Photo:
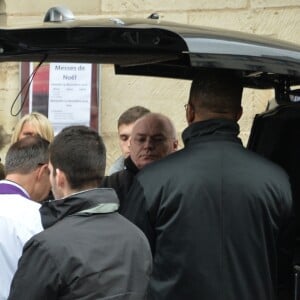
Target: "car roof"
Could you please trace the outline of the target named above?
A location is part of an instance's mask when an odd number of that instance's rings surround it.
[[[54,7],[47,12],[44,21],[39,24],[13,27],[0,27],[0,61],[25,61],[109,63],[115,65],[115,73],[120,74],[142,75],[186,79],[192,79],[208,69],[230,69],[235,71],[240,77],[245,87],[262,88],[273,88],[281,90],[300,83],[300,46],[287,42],[260,36],[214,28],[194,26],[169,22],[160,21],[156,16],[146,19],[125,19],[121,18],[76,20],[69,11],[59,7]]]

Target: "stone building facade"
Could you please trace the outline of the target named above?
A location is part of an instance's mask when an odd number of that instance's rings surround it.
[[[129,0],[90,0],[86,1],[72,0],[65,0],[59,3],[53,0],[34,1],[30,0],[0,0],[0,25],[9,25],[28,24],[32,22],[42,22],[45,13],[50,6],[64,5],[71,9],[76,18],[110,17],[134,17],[147,18],[152,12],[157,12],[162,20],[221,28],[258,34],[262,36],[272,37],[300,44],[300,0],[187,0],[183,1],[177,0]],[[142,105],[156,112],[161,112],[169,116],[175,122],[179,138],[182,130],[186,127],[184,105],[187,102],[190,82],[178,80],[128,76],[116,76],[112,66],[108,65],[100,65],[99,90],[99,130],[106,143],[108,152],[107,163],[108,167],[119,154],[116,123],[119,115],[127,108],[134,105]],[[0,156],[3,160],[8,146],[9,137],[19,116],[14,117],[10,115],[11,104],[20,90],[20,83],[19,64],[11,63],[7,64],[0,64],[0,90],[1,94],[0,109],[0,126],[1,144]],[[268,100],[274,96],[271,91],[255,91],[245,90],[243,100],[244,114],[240,122],[242,140],[246,144],[251,124],[255,114],[264,110]]]

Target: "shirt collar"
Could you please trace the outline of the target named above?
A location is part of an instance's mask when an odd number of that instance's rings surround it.
[[[232,120],[226,119],[211,119],[209,120],[201,121],[190,124],[182,133],[182,139],[186,147],[189,143],[196,138],[206,139],[230,139],[241,142],[237,137],[239,133],[239,125]]]
[[[47,228],[53,225],[60,220],[68,216],[73,215],[87,215],[105,213],[109,213],[117,211],[119,205],[119,201],[116,193],[113,189],[109,188],[96,188],[76,193],[62,199],[49,201],[44,202],[41,207],[40,210],[43,227]]]
[[[30,197],[27,191],[21,186],[15,182],[10,180],[1,180],[0,183],[0,194],[17,194],[22,196],[28,199],[30,199]]]

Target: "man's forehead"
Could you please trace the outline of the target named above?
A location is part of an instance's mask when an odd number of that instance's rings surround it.
[[[130,135],[132,131],[132,129],[134,125],[134,123],[129,123],[131,124],[124,124],[120,125],[118,129],[119,135]]]
[[[135,135],[139,134],[140,135],[147,135],[151,136],[160,135],[164,135],[166,130],[166,129],[163,122],[159,119],[150,118],[144,117],[143,119],[137,120],[133,128],[132,134]]]
[[[137,132],[136,131],[135,136],[148,136],[152,137],[157,136],[165,136],[163,132],[159,131],[161,132],[144,132],[140,131],[142,132]]]

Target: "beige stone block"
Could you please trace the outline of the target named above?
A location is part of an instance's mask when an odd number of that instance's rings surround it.
[[[261,35],[268,35],[272,37],[295,43],[300,45],[300,34],[299,36],[300,28],[300,6],[299,8],[279,9],[261,10],[257,10],[253,17],[253,33]]]
[[[243,114],[239,122],[241,135],[240,133],[241,138],[242,137],[244,144],[247,143],[251,128],[255,115],[261,113],[265,111],[269,100],[274,99],[274,90],[254,89],[249,89],[245,88],[243,94],[242,104],[243,108]]]
[[[106,146],[107,151],[106,156],[106,174],[113,163],[121,154],[121,152],[118,143],[118,137],[116,132],[114,133],[108,133],[102,134],[103,139]]]
[[[7,20],[6,25],[9,27],[15,27],[26,26],[30,26],[34,24],[38,24],[42,25],[43,23],[43,21],[44,15],[40,14],[42,15],[34,16],[27,16],[29,15],[23,16],[25,15],[19,16],[7,16]]]
[[[186,12],[182,12],[176,13],[165,11],[166,12],[159,13],[160,19],[161,21],[165,21],[178,23],[187,24],[188,22],[188,13]]]
[[[11,110],[12,104],[15,98],[17,93],[17,89],[13,89],[11,90],[3,89],[5,90],[0,89],[1,96],[0,107],[0,136],[1,140],[0,147],[0,156],[3,161],[4,161],[5,155],[10,143],[11,138],[11,134],[15,126],[15,124],[19,118],[19,116],[15,117],[11,115]],[[18,106],[19,109],[19,103],[17,106]]]
[[[278,7],[282,7],[295,6],[299,6],[300,3],[299,0],[284,0],[286,1],[278,0],[251,0],[250,3],[251,8],[259,8]]]
[[[109,12],[138,11],[149,11],[153,12],[158,11],[176,11],[193,10],[216,9],[228,9],[226,8],[236,9],[245,8],[247,5],[247,0],[237,0],[233,1],[225,0],[213,0],[215,1],[205,0],[198,1],[192,0],[179,1],[175,0],[163,1],[158,0],[148,1],[134,0],[130,1],[106,0],[102,0],[102,9],[104,12],[111,11]]]
[[[5,1],[0,1],[0,19],[2,17],[2,13],[4,15],[6,11],[6,5]]]
[[[149,17],[151,13],[156,12],[157,12],[159,16],[159,20],[164,21],[175,22],[180,23],[187,24],[188,20],[188,13],[183,11],[179,12],[165,11],[151,11],[147,12],[143,11],[142,12],[138,11],[129,11],[125,10],[127,11],[120,11],[116,12],[112,11],[101,12],[101,16],[97,15],[88,15],[90,16],[82,15],[78,16],[78,19],[87,19],[100,18],[98,17],[105,18],[117,18],[124,19],[128,18],[139,19],[145,19],[145,20]]]
[[[229,30],[233,30],[266,36],[296,43],[300,44],[300,38],[299,34],[300,30],[300,8],[288,9],[271,9],[265,10],[261,9],[236,11],[224,11],[189,13],[189,23],[195,25],[206,26],[226,29]]]
[[[6,3],[5,4],[5,10],[7,14],[20,15],[41,15],[43,19],[43,17],[49,8],[55,6],[62,5],[68,8],[75,14],[82,13],[87,14],[91,14],[100,13],[100,0],[90,0],[86,1],[76,0],[67,0],[63,1],[63,4],[59,4],[58,0],[51,0],[35,1],[30,4],[28,0],[7,0],[2,2]]]
[[[224,10],[226,11],[219,11],[209,12],[205,11],[195,12],[189,14],[189,24],[193,25],[213,27],[214,28],[219,28],[227,30],[234,30],[246,32],[253,32],[252,23],[252,16],[251,12],[246,10],[236,11]]]
[[[18,112],[20,108],[20,101],[17,96],[20,90],[19,73],[19,64],[7,63],[9,64],[1,64],[0,71],[0,83],[1,81],[0,88],[1,97],[0,106],[0,124],[4,129],[7,134],[11,134],[12,131],[15,125],[15,120],[19,117],[15,117],[11,114]],[[5,138],[5,143],[10,142],[10,137],[8,142]]]
[[[20,84],[19,79],[20,79],[19,74],[19,63],[0,63],[0,89],[3,90],[9,90],[18,88]]]
[[[4,160],[7,151],[10,143],[11,135],[16,123],[20,119],[20,114],[16,116],[13,116],[12,113],[17,113],[20,108],[20,98],[16,98],[20,90],[20,63],[0,63],[0,91],[1,95],[0,108],[0,134],[1,138],[0,153],[0,157]]]

